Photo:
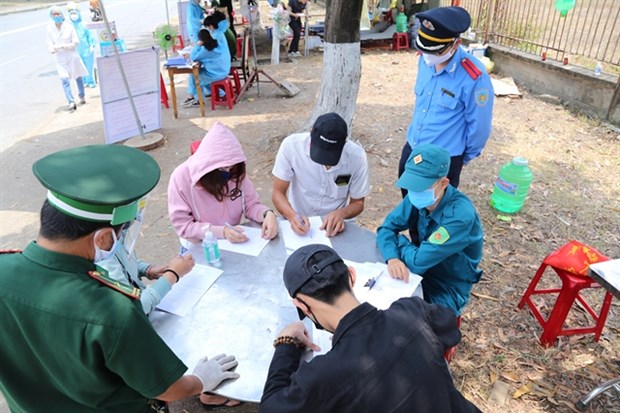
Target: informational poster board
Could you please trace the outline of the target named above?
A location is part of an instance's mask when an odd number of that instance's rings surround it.
[[[159,65],[159,48],[147,48],[129,51],[118,54],[138,113],[142,129],[144,133],[161,128],[160,78]],[[105,137],[106,143],[115,143],[140,134],[121,75],[115,55],[97,58],[97,64],[99,68],[99,79],[104,121]]]
[[[187,27],[187,12],[189,1],[180,1],[177,3],[178,9],[178,13],[180,32],[185,46],[190,44],[188,32]]]

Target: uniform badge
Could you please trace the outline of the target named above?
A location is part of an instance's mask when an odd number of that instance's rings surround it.
[[[483,89],[477,89],[475,92],[475,100],[476,104],[480,107],[484,107],[487,103],[489,99],[489,90],[485,88],[481,88]]]
[[[446,241],[450,239],[450,235],[446,229],[442,226],[435,231],[431,234],[428,240],[430,244],[440,245],[444,244]]]
[[[111,288],[125,295],[134,299],[139,299],[141,292],[139,288],[128,286],[113,279],[109,275],[108,271],[101,267],[96,266],[96,270],[87,272],[89,276],[110,288]]]
[[[419,154],[417,155],[413,158],[413,160],[415,165],[416,165],[422,162],[423,160],[422,156]]]
[[[424,19],[422,23],[423,26],[427,29],[431,31],[434,31],[435,29],[433,23],[428,20]]]

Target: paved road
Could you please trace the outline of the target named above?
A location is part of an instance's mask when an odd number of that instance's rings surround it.
[[[48,52],[45,40],[47,26],[51,21],[46,8],[0,16],[0,88],[3,92],[0,96],[0,151],[4,151],[19,140],[29,136],[49,121],[49,117],[66,110],[66,103],[52,55]],[[107,0],[105,4],[108,18],[116,22],[116,26],[119,36],[125,40],[129,49],[152,45],[151,33],[157,26],[166,22],[166,2],[155,2],[147,0]],[[170,18],[175,21],[178,15],[176,2],[170,0],[168,4]],[[87,1],[79,4],[84,21],[90,21],[90,14]],[[96,99],[99,95],[98,89],[87,89],[87,99]]]

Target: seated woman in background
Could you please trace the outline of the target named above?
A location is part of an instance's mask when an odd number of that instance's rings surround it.
[[[211,83],[217,81],[227,78],[230,71],[231,63],[230,53],[227,45],[225,41],[219,41],[215,40],[208,29],[201,29],[198,34],[199,39],[196,45],[189,54],[192,61],[200,63],[199,77],[201,93],[207,97],[211,95]],[[190,76],[188,82],[188,97],[182,104],[187,106],[199,105],[197,86],[196,86],[194,77]]]
[[[204,27],[208,29],[212,33],[214,37],[223,31],[224,35],[231,57],[231,61],[236,59],[237,50],[236,43],[236,35],[232,29],[231,31],[232,25],[224,30],[226,26],[225,22],[220,25],[220,21],[221,22],[226,20],[226,15],[220,11],[216,10],[205,18],[203,23]],[[216,38],[216,40],[220,41],[221,37]]]
[[[278,223],[275,213],[261,202],[252,182],[246,175],[246,159],[240,143],[232,131],[220,122],[216,122],[203,139],[196,152],[176,168],[171,175],[168,188],[168,206],[171,223],[181,240],[182,245],[187,248],[203,239],[206,225],[210,225],[210,229],[217,238],[225,238],[232,242],[244,242],[248,240],[241,227],[231,227],[239,224],[245,218],[262,224],[262,236],[266,239],[273,239],[278,233]]]

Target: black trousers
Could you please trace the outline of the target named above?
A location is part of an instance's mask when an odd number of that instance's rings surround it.
[[[294,20],[290,20],[289,25],[293,32],[293,38],[290,45],[289,52],[289,53],[294,52],[298,52],[299,42],[300,39],[302,26],[301,19],[292,19]]]
[[[452,156],[449,171],[447,176],[450,182],[453,187],[458,188],[460,181],[460,176],[463,165],[463,154],[458,156]],[[412,151],[412,149],[408,142],[406,142],[403,148],[401,153],[401,157],[399,161],[398,174],[399,179],[403,173],[405,169],[405,165]],[[407,194],[407,190],[401,188],[402,197],[404,198]]]

